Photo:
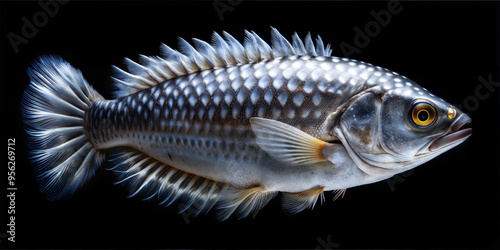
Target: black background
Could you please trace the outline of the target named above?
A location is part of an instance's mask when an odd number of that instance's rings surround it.
[[[320,248],[328,247],[357,248],[500,248],[500,187],[500,138],[499,87],[476,107],[468,109],[473,121],[473,135],[466,142],[435,159],[396,179],[349,189],[344,198],[332,203],[330,193],[324,205],[290,217],[281,210],[279,197],[273,200],[253,219],[217,221],[213,213],[195,218],[185,218],[186,214],[178,214],[176,206],[166,208],[157,206],[155,202],[127,198],[128,193],[122,186],[113,184],[113,173],[100,169],[96,177],[71,199],[49,203],[40,195],[33,171],[27,160],[26,138],[22,125],[19,105],[21,93],[28,83],[27,67],[42,54],[57,54],[81,70],[88,81],[107,98],[111,98],[111,65],[121,65],[123,57],[137,58],[138,54],[157,55],[161,41],[175,48],[177,37],[210,39],[212,31],[227,31],[241,41],[244,29],[253,30],[269,42],[270,25],[289,38],[295,30],[303,38],[309,30],[313,35],[321,35],[325,42],[331,43],[336,56],[344,56],[339,46],[343,42],[354,45],[355,26],[362,28],[373,19],[369,12],[387,9],[387,2],[237,2],[222,14],[222,21],[212,1],[161,2],[157,1],[70,1],[59,8],[26,44],[20,44],[16,54],[7,37],[9,33],[22,34],[23,16],[30,19],[43,9],[35,2],[0,2],[1,48],[1,80],[4,91],[4,138],[16,138],[16,243],[8,243],[5,237],[7,218],[6,184],[2,184],[1,230],[3,247],[14,248]],[[391,21],[361,51],[350,57],[394,70],[416,81],[438,96],[454,104],[473,99],[481,76],[487,79],[490,74],[499,81],[499,2],[401,2],[402,12],[391,17]],[[2,179],[7,179],[7,169],[3,168]],[[217,1],[219,8],[230,3]]]

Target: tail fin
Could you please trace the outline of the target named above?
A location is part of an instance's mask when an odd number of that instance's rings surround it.
[[[94,100],[104,99],[87,82],[79,71],[60,58],[53,56],[45,56],[36,61],[28,71],[30,78],[30,83],[24,93],[22,100],[22,110],[31,149],[30,158],[36,170],[38,180],[40,183],[42,192],[51,200],[57,200],[71,195],[92,177],[104,158],[104,154],[93,147],[84,132],[84,124],[85,112]]]

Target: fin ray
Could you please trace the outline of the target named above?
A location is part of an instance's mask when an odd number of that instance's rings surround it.
[[[261,55],[257,41],[253,34],[246,30],[244,31],[245,33],[244,48],[246,52],[249,62],[257,62],[261,60]]]
[[[324,193],[325,187],[316,187],[297,193],[283,193],[282,204],[283,208],[287,213],[291,214],[295,214],[300,212],[306,209],[313,209],[319,197],[321,202],[325,201],[324,200]]]
[[[304,41],[306,53],[310,55],[316,56],[316,50],[314,44],[312,40],[311,35],[312,34],[308,33],[305,38]]]
[[[57,200],[70,196],[92,177],[104,158],[104,153],[94,148],[88,140],[84,127],[84,118],[86,111],[94,100],[104,99],[87,82],[80,71],[58,57],[54,56],[43,56],[27,71],[30,77],[30,84],[24,92],[22,100],[22,110],[30,148],[30,160],[34,166],[42,193],[50,200]]]
[[[239,42],[232,36],[228,33],[224,31],[223,34],[226,39],[227,42],[230,50],[237,62],[237,63],[244,64],[249,62],[248,58],[246,54],[245,49],[241,43]]]
[[[111,169],[117,174],[119,180],[115,183],[123,183],[127,185],[131,193],[128,197],[139,196],[150,198],[156,196],[158,197],[160,205],[168,206],[174,203],[180,203],[183,210],[194,208],[197,214],[204,211],[208,211],[217,201],[221,193],[227,188],[227,184],[211,180],[195,175],[184,172],[166,164],[158,161],[147,155],[136,150],[131,149],[114,155],[112,161],[115,166]]]
[[[224,194],[221,198],[221,200],[218,205],[218,212],[217,217],[221,220],[227,220],[234,212],[239,219],[245,218],[249,216],[254,217],[257,213],[260,210],[273,198],[277,195],[278,191],[265,191],[260,185],[255,187],[246,188],[240,189],[241,188],[230,187]]]
[[[333,200],[334,201],[335,201],[339,198],[343,198],[346,192],[346,189],[340,189],[338,190],[334,190],[333,193],[335,194]]]
[[[306,55],[307,53],[305,49],[304,43],[302,41],[296,32],[295,32],[293,36],[293,41],[292,45],[295,51],[298,55]]]
[[[291,55],[295,55],[295,52],[291,44],[279,33],[277,29],[273,28],[272,27],[271,39],[273,50],[275,54],[275,56],[280,57]]]

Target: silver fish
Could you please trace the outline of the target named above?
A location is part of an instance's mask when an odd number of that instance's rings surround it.
[[[338,198],[348,188],[380,181],[424,163],[461,143],[471,135],[471,129],[463,127],[470,122],[470,118],[454,106],[435,96],[411,80],[387,69],[351,59],[331,56],[331,49],[318,37],[315,44],[309,33],[303,41],[295,32],[291,44],[273,27],[270,46],[253,32],[245,31],[246,37],[243,44],[227,33],[213,35],[213,44],[196,39],[191,43],[179,38],[179,52],[165,45],[161,44],[161,56],[140,56],[138,63],[125,58],[126,70],[115,67],[116,99],[106,100],[87,83],[80,71],[58,57],[50,56],[41,57],[28,71],[31,81],[23,96],[23,113],[32,148],[31,159],[36,169],[42,192],[52,201],[70,196],[92,177],[105,158],[105,150],[112,148],[119,152],[111,156],[112,170],[117,173],[118,182],[127,185],[132,196],[139,195],[145,198],[157,198],[161,205],[169,205],[176,202],[199,213],[207,212],[216,205],[219,219],[224,220],[235,214],[240,218],[253,216],[279,192],[283,193],[282,202],[285,212],[294,213],[313,207],[326,191],[335,190]]]

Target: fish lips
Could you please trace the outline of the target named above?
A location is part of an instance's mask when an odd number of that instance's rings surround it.
[[[435,140],[429,147],[429,151],[436,151],[443,148],[447,146],[455,145],[462,142],[470,136],[472,132],[472,129],[465,126],[471,123],[471,118],[465,114],[462,114],[452,125],[450,130],[444,135]]]

